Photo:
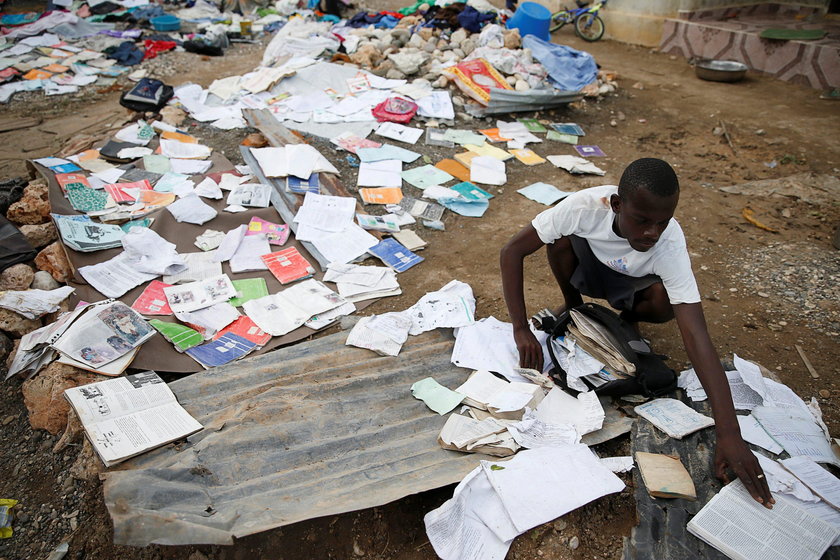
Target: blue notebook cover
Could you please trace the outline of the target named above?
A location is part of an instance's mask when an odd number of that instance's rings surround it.
[[[62,164],[62,165],[55,166],[48,168],[56,174],[65,173],[81,172],[82,170],[80,167],[73,163]]]
[[[189,355],[205,368],[209,368],[223,365],[245,356],[256,348],[256,344],[242,337],[232,333],[226,333],[217,339],[212,341],[186,350],[186,353]]]
[[[553,129],[560,133],[573,135],[580,136],[585,136],[583,129],[578,125],[574,123],[553,123],[551,125]]]
[[[409,250],[393,238],[387,238],[368,250],[368,252],[383,261],[383,263],[392,268],[398,273],[406,270],[423,261],[424,259]]]
[[[289,175],[287,178],[287,190],[294,193],[303,194],[310,192],[316,194],[320,194],[320,186],[318,173],[312,173],[308,179],[303,179]]]

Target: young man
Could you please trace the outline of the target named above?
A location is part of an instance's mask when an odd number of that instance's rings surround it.
[[[571,195],[553,207],[541,213],[502,248],[500,261],[504,296],[514,328],[514,335],[522,367],[541,369],[543,357],[541,347],[529,327],[523,291],[523,259],[546,244],[549,264],[563,294],[567,308],[583,304],[581,294],[607,300],[629,322],[665,323],[675,317],[688,355],[707,394],[714,413],[717,444],[715,462],[716,476],[727,482],[726,469],[731,468],[757,501],[770,508],[774,502],[759,464],[741,437],[728,383],[708,332],[682,231],[673,216],[679,197],[679,184],[675,173],[669,164],[659,159],[644,158],[631,163],[622,174],[618,187],[608,185],[586,189]]]

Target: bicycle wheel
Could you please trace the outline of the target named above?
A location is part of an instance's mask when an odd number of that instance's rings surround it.
[[[578,36],[587,41],[594,42],[602,38],[605,31],[605,27],[602,19],[596,14],[588,12],[579,16],[575,21],[575,31]]]
[[[549,29],[550,33],[557,31],[565,25],[566,21],[562,12],[552,13]]]

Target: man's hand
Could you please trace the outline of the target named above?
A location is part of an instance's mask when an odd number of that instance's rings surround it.
[[[743,483],[754,499],[769,509],[775,501],[772,496],[765,476],[756,458],[742,439],[736,434],[722,436],[718,433],[715,457],[715,471],[717,478],[727,484],[731,481],[727,474],[727,468],[731,469]]]
[[[519,362],[521,368],[527,368],[536,370],[541,372],[543,368],[543,355],[542,348],[531,329],[527,327],[514,328],[514,337],[520,358]]]

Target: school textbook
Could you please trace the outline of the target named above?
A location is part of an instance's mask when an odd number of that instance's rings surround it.
[[[840,534],[840,530],[800,508],[790,501],[778,496],[772,510],[767,509],[752,498],[739,479],[721,489],[687,525],[688,531],[734,560],[764,560],[771,558],[806,560],[818,560]]]
[[[72,388],[65,390],[64,395],[77,414],[91,443],[105,465],[109,467],[150,450],[186,437],[202,429],[201,425],[180,405],[166,383],[153,370]]]

